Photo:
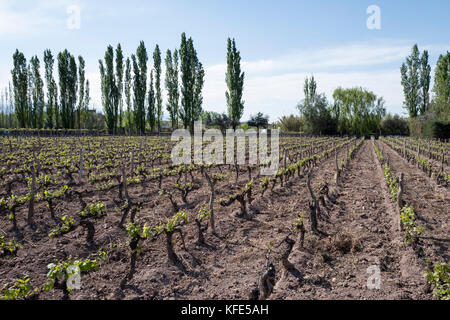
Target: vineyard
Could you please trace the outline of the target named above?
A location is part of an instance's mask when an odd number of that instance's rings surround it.
[[[174,165],[170,157],[174,144],[169,137],[146,136],[58,137],[1,137],[0,180],[0,299],[372,299],[449,299],[450,183],[449,143],[398,137],[371,139],[343,137],[280,137],[280,155],[278,172],[272,176],[259,175],[261,168],[268,165],[208,164]]]

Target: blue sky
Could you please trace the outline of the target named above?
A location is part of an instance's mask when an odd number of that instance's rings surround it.
[[[362,86],[385,98],[388,112],[401,114],[403,98],[399,68],[414,43],[418,43],[420,50],[429,50],[432,69],[440,53],[450,50],[450,18],[450,2],[441,0],[423,1],[377,1],[373,0],[319,1],[273,1],[239,0],[218,1],[208,0],[147,1],[19,0],[0,0],[0,88],[9,82],[13,51],[17,48],[25,53],[27,59],[36,54],[42,59],[43,51],[49,47],[54,54],[67,48],[73,55],[81,55],[85,58],[87,75],[91,83],[91,94],[95,107],[101,111],[98,59],[103,57],[107,45],[120,42],[127,56],[134,52],[140,40],[144,40],[150,56],[157,42],[163,52],[178,46],[183,31],[193,38],[200,60],[205,67],[204,109],[221,112],[226,110],[225,95],[226,37],[234,37],[242,58],[242,68],[246,75],[244,95],[245,105],[244,119],[259,111],[268,114],[273,122],[282,116],[297,112],[295,105],[303,98],[302,86],[305,77],[314,74],[318,82],[319,91],[325,92],[330,101],[333,90],[338,87]],[[366,11],[370,5],[379,6],[381,14],[381,30],[369,30],[365,24],[370,15]],[[75,4],[80,10],[80,29],[69,29],[66,22],[71,16],[67,9]]]

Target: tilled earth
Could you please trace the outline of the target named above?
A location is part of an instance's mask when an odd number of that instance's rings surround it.
[[[326,201],[318,221],[319,234],[312,234],[308,218],[310,197],[304,176],[291,178],[282,188],[279,184],[273,191],[267,190],[262,198],[259,185],[252,205],[260,210],[250,221],[235,216],[238,202],[227,208],[215,204],[216,235],[205,233],[205,245],[196,245],[197,231],[194,222],[183,227],[186,249],[182,245],[178,235],[174,236],[175,244],[174,248],[183,265],[183,269],[168,262],[164,237],[143,241],[133,279],[121,288],[120,283],[129,269],[129,253],[127,232],[117,226],[122,216],[113,203],[118,193],[114,191],[86,197],[86,201],[103,201],[108,206],[108,215],[96,222],[95,244],[87,246],[84,231],[80,228],[58,238],[50,238],[46,235],[56,224],[48,219],[48,209],[42,204],[36,208],[37,230],[29,229],[24,218],[27,213],[18,214],[18,222],[23,238],[17,257],[0,257],[0,286],[13,280],[29,276],[34,287],[40,287],[46,281],[47,265],[57,259],[64,260],[70,257],[86,257],[102,249],[110,252],[108,261],[97,271],[82,275],[81,288],[70,293],[70,299],[248,299],[265,270],[269,243],[275,244],[268,258],[275,268],[275,285],[269,299],[433,299],[424,275],[426,258],[434,262],[448,262],[450,197],[448,190],[437,186],[420,170],[408,163],[382,142],[376,142],[390,156],[390,163],[396,175],[403,171],[405,178],[405,202],[412,205],[418,217],[418,223],[426,229],[415,247],[404,242],[404,234],[399,227],[399,211],[389,194],[380,165],[373,150],[372,141],[364,141],[342,174],[338,185],[334,185],[335,162],[333,157],[323,160],[312,172],[312,187],[316,194],[323,183],[327,182],[331,193],[336,197],[336,202]],[[167,216],[172,207],[166,197],[158,195],[157,183],[149,183],[145,188],[133,187],[128,190],[132,198],[143,198],[147,200],[137,217],[137,222],[142,223]],[[295,268],[286,272],[280,261],[283,246],[277,246],[289,233],[298,214],[304,215],[306,232],[303,249],[299,245],[296,233],[290,236],[296,243],[288,258]],[[209,198],[209,190],[205,181],[196,175],[201,187],[189,194],[186,209],[195,213]],[[217,184],[217,199],[239,190],[234,184],[234,174],[230,171],[226,181]],[[79,205],[76,200],[62,203],[57,210],[58,217],[68,214],[76,215]],[[60,299],[64,296],[59,289],[39,294],[38,299]],[[4,216],[0,218],[0,234],[9,236],[11,225]],[[344,158],[347,151],[344,147],[338,154],[338,163]],[[241,173],[241,187],[248,175]]]

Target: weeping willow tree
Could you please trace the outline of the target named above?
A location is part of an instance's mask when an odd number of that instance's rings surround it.
[[[338,132],[353,134],[364,135],[375,133],[379,133],[381,128],[381,122],[386,113],[386,110],[384,106],[384,100],[382,97],[378,97],[372,92],[360,87],[346,89],[338,88],[334,91],[333,96],[335,102],[334,109],[338,116]]]

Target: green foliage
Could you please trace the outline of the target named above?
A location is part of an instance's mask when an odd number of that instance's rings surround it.
[[[34,128],[42,128],[44,125],[44,93],[43,88],[44,84],[40,74],[40,62],[37,56],[35,56],[30,59],[31,71],[29,75],[29,84],[31,92],[31,99],[30,103],[31,107],[30,113],[31,125]]]
[[[154,75],[153,70],[151,70],[150,75],[150,80],[148,96],[147,113],[147,119],[149,123],[151,132],[153,132],[156,122],[156,118],[157,114],[156,109],[156,102],[154,84]]]
[[[430,284],[433,286],[433,295],[441,300],[450,300],[450,265],[447,263],[436,263],[433,267],[432,272],[430,269],[430,263],[431,262],[427,261],[427,268],[425,272],[425,276]]]
[[[264,188],[262,189],[267,189],[269,186],[271,180],[270,177],[266,177],[268,176],[264,177],[262,181],[261,182],[261,186]]]
[[[104,58],[104,62],[99,59],[100,77],[101,81],[102,101],[106,124],[109,133],[117,132],[118,115],[119,99],[119,92],[117,84],[117,81],[114,70],[114,51],[113,46],[109,45],[106,50]]]
[[[402,64],[400,71],[401,71],[401,83],[403,87],[405,100],[404,105],[409,113],[410,118],[414,118],[418,116],[420,101],[420,82],[419,78],[420,66],[420,55],[419,50],[417,44],[413,46],[411,55],[406,58],[406,62]]]
[[[227,90],[225,94],[228,108],[228,115],[231,121],[232,129],[236,129],[243,114],[244,108],[244,101],[242,101],[243,88],[245,72],[241,72],[240,59],[241,61],[240,52],[236,49],[235,40],[228,38],[227,41],[227,69],[226,76],[225,80],[227,85]]]
[[[416,225],[416,217],[414,212],[412,208],[408,206],[404,206],[401,210],[400,218],[403,226],[405,228],[406,236],[406,242],[411,243],[411,242],[416,240],[423,231],[423,227],[420,227]]]
[[[200,209],[198,213],[197,218],[198,221],[202,221],[205,218],[209,218],[211,214],[211,213],[206,204],[200,208]]]
[[[258,114],[252,115],[251,115],[249,120],[247,123],[248,125],[253,127],[257,127],[257,129],[262,128],[267,128],[267,127],[269,124],[269,116],[264,114],[260,112],[256,113]]]
[[[60,95],[59,93],[60,101],[60,110],[59,114],[61,118],[62,126],[68,129],[74,129],[74,120],[75,118],[74,113],[77,97],[77,69],[75,57],[69,53],[67,49],[58,54],[58,72]]]
[[[409,125],[407,119],[402,118],[397,114],[396,113],[393,117],[389,114],[387,114],[387,115],[381,122],[381,133],[384,135],[394,135],[398,136],[400,135],[404,136],[409,135]]]
[[[383,171],[386,179],[386,183],[390,190],[392,199],[395,201],[397,200],[398,187],[398,183],[397,178],[394,177],[392,173],[392,169],[386,164],[384,164],[383,167]]]
[[[433,139],[450,139],[450,121],[428,120],[423,123],[422,130],[422,138]]]
[[[145,100],[147,88],[147,66],[148,56],[147,51],[145,45],[143,41],[141,41],[136,51],[136,55],[133,54],[131,57],[134,76],[133,75],[134,108],[134,120],[136,128],[138,133],[145,133]]]
[[[166,67],[165,85],[166,87],[168,99],[167,107],[167,111],[169,112],[172,128],[173,130],[176,129],[178,120],[179,97],[178,78],[178,51],[175,49],[172,56],[172,52],[168,49],[166,53],[165,63]]]
[[[180,119],[182,120],[185,129],[189,128],[190,132],[194,132],[194,122],[201,116],[202,110],[202,105],[203,99],[201,94],[204,82],[204,70],[202,65],[198,59],[196,50],[195,50],[192,38],[187,39],[185,33],[182,33],[181,38],[181,42],[179,52],[180,56],[181,94],[181,107],[179,110]]]
[[[139,237],[141,232],[141,228],[138,224],[132,223],[131,222],[127,224],[126,230],[127,231],[129,236],[133,238],[137,238]]]
[[[303,225],[304,227],[304,217],[302,213],[299,213],[298,216],[294,222],[293,227],[293,231],[295,232],[302,228]]]
[[[433,110],[435,114],[439,120],[450,121],[450,53],[448,50],[445,55],[440,55],[435,70],[434,85],[433,89],[435,96]]]
[[[74,219],[68,216],[63,216],[61,219],[62,221],[57,227],[50,232],[48,236],[50,237],[54,237],[59,236],[63,234],[67,233],[73,229],[75,221]]]
[[[338,132],[362,135],[368,135],[380,132],[381,119],[385,116],[386,111],[384,105],[384,101],[382,97],[378,97],[372,92],[360,87],[346,89],[338,88],[334,91],[333,96],[335,103],[333,110],[338,121]]]
[[[87,273],[92,271],[97,270],[102,262],[106,262],[108,259],[106,252],[99,252],[95,258],[89,258],[82,260],[73,260],[70,257],[66,262],[61,262],[55,261],[54,263],[50,263],[47,267],[49,270],[47,274],[47,280],[43,287],[43,291],[49,291],[53,289],[56,281],[60,281],[65,282],[72,274],[67,271],[72,270],[76,267],[78,267],[81,273]],[[70,288],[66,289],[70,292]]]
[[[290,116],[283,116],[283,117],[279,119],[278,125],[280,128],[281,132],[301,132],[304,125],[304,122],[302,118],[298,116],[295,116],[291,114]]]
[[[30,278],[26,277],[28,278],[18,280],[12,285],[8,287],[7,285],[3,287],[0,291],[0,300],[11,300],[24,299],[28,298],[34,294],[38,292],[38,289],[33,289],[29,282],[30,282]]]
[[[51,129],[54,127],[54,119],[56,119],[58,115],[57,100],[56,102],[57,96],[57,90],[56,83],[53,76],[53,71],[54,59],[51,51],[48,49],[44,51],[45,76],[46,81],[47,85],[47,102],[46,115],[47,127]]]
[[[95,202],[90,205],[87,210],[82,211],[78,214],[82,217],[99,217],[103,216],[106,212],[106,206],[101,202]]]
[[[4,253],[5,254],[10,255],[14,255],[20,247],[21,248],[23,247],[17,243],[14,239],[10,241],[5,241],[5,237],[4,236],[0,236],[0,249],[2,249]]]
[[[215,112],[207,111],[203,111],[201,116],[202,120],[206,127],[214,127],[220,129],[224,134],[231,125],[231,120],[226,113],[222,113],[222,114]]]
[[[304,89],[305,99],[299,104],[297,106],[305,122],[305,132],[313,134],[332,134],[336,132],[336,124],[332,117],[328,107],[328,102],[324,93],[320,94],[316,93],[317,85],[313,77],[310,79],[306,78],[305,80]]]
[[[155,113],[156,123],[158,128],[158,132],[162,131],[161,130],[161,119],[163,111],[162,112],[162,107],[161,84],[161,53],[158,44],[156,44],[153,54],[154,67],[155,75],[155,98],[156,104]]]

